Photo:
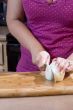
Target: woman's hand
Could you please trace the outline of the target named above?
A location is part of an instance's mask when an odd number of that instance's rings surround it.
[[[59,71],[61,73],[65,72],[67,69],[67,68],[69,65],[68,61],[66,59],[59,57],[52,60],[56,63],[55,64]]]
[[[66,59],[62,58],[59,57],[54,59],[53,61],[55,61],[55,64],[58,68],[61,73],[65,71],[66,72],[73,71],[73,54],[71,55]]]
[[[62,81],[63,80],[65,75],[66,69],[68,66],[67,60],[63,58],[58,57],[58,58],[53,59],[51,64],[49,66],[48,64],[45,72],[45,75],[46,79],[51,80],[53,80],[53,78],[55,82],[58,81]]]
[[[69,63],[69,65],[67,69],[67,71],[73,71],[73,52],[67,59]]]
[[[73,53],[66,59],[73,61]]]
[[[49,65],[50,61],[50,56],[48,52],[44,51],[40,51],[40,52],[35,55],[37,56],[33,55],[32,54],[32,59],[33,63],[37,65],[40,69],[40,70],[44,70],[45,69],[45,65],[48,63]]]
[[[67,72],[73,71],[73,61],[69,60],[68,59],[68,63]]]

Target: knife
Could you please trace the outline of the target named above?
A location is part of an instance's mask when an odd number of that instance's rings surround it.
[[[52,71],[51,64],[49,66],[48,62],[46,65],[45,74],[45,78],[50,81],[54,79],[54,76]]]

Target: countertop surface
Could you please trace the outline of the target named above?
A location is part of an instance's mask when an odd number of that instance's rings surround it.
[[[2,99],[1,97],[0,102],[0,110],[73,110],[73,95],[66,95],[62,96],[53,96],[39,97],[31,97],[17,98],[4,98]]]

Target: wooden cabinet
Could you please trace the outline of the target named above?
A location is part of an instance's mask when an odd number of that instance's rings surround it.
[[[6,44],[7,44],[6,40],[6,36],[8,32],[8,31],[7,27],[0,27],[0,72],[3,71],[8,71],[7,61],[7,57]]]
[[[0,71],[7,71],[8,70],[7,65],[7,56],[6,45],[6,41],[4,42],[0,41]]]
[[[1,42],[0,45],[0,65],[3,65],[3,46]]]

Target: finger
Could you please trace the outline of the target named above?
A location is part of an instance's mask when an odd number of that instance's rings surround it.
[[[73,71],[73,66],[71,66],[67,68],[67,71]]]
[[[59,72],[63,71],[64,69],[64,67],[59,64],[61,63],[56,62],[56,66],[57,66]]]
[[[67,68],[68,64],[66,60],[67,59],[62,58],[58,58],[57,61],[58,65],[60,68],[62,70]]]
[[[49,55],[45,58],[41,57],[39,64],[39,67],[45,69],[46,68],[46,64],[49,64],[50,62],[50,56]]]
[[[37,65],[38,65],[39,68],[43,67],[45,64],[45,60],[46,62],[45,57],[44,59],[41,55],[40,59],[37,60],[39,60]]]
[[[48,52],[44,51],[43,50],[40,54],[41,58],[38,60],[40,60],[39,65],[42,66],[43,66],[43,65],[48,63],[49,65],[50,60],[50,56]]]
[[[68,60],[67,59],[68,63],[67,71],[73,71],[73,61]]]
[[[57,61],[57,58],[55,58],[51,61],[54,62],[52,61]]]
[[[45,71],[46,69],[46,65],[45,65],[41,67],[40,66],[40,71]]]
[[[45,64],[50,64],[50,56],[48,55],[45,61]]]
[[[55,59],[54,61],[56,66],[60,72],[62,69],[63,69],[59,61],[57,60],[59,59]]]

